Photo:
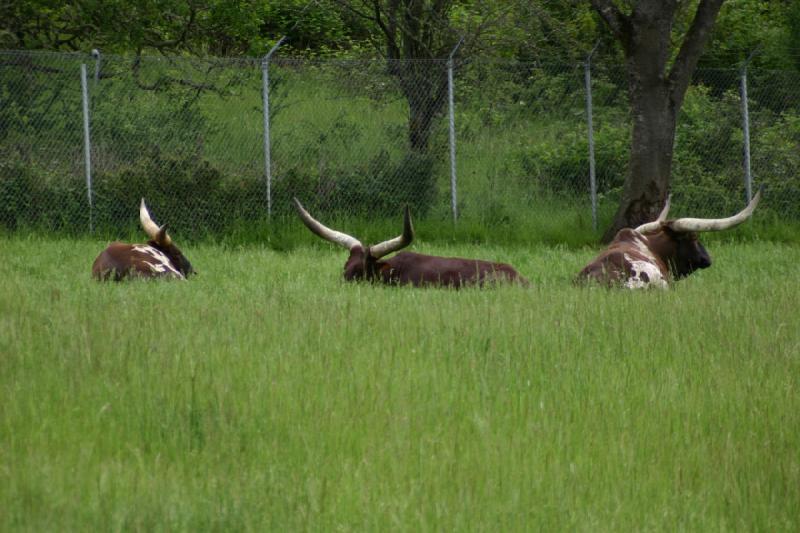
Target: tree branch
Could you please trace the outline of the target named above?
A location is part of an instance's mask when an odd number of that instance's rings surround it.
[[[393,17],[389,16],[389,26],[384,23],[381,11],[380,0],[373,0],[374,18],[373,19],[383,32],[386,37],[387,49],[387,55],[389,59],[399,59],[400,57],[399,47],[396,38],[396,24]]]
[[[591,0],[591,4],[601,17],[617,39],[624,44],[627,36],[627,31],[628,19],[611,0]]]
[[[701,0],[691,26],[684,39],[678,54],[670,70],[668,78],[672,98],[678,97],[681,101],[705,46],[709,38],[718,13],[724,0]]]
[[[335,0],[335,3],[347,11],[360,18],[374,22],[375,22],[374,15],[359,10],[352,6],[351,3],[343,0]],[[367,10],[371,11],[373,10],[373,6],[365,1],[362,2]]]

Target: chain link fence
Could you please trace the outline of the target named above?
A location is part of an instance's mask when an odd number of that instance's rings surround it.
[[[0,52],[0,225],[12,230],[25,227],[71,232],[125,233],[137,224],[138,199],[145,196],[157,221],[167,221],[184,235],[218,232],[264,220],[280,224],[292,215],[290,200],[295,195],[324,220],[352,217],[371,219],[399,216],[403,203],[412,205],[416,218],[473,220],[491,227],[535,218],[566,227],[604,226],[617,206],[626,172],[631,127],[625,70],[619,65],[594,59],[591,65],[523,63],[466,58],[456,61],[320,61],[285,59],[278,52],[269,59],[131,57],[32,52]],[[800,219],[800,73],[737,68],[697,71],[678,121],[672,182],[674,215],[723,216],[742,208],[748,193],[748,165],[752,191],[765,185],[765,209],[783,218]]]

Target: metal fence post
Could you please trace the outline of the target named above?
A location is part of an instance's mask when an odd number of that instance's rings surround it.
[[[746,194],[746,201],[748,205],[752,198],[752,185],[750,143],[750,130],[748,100],[747,87],[747,71],[750,61],[757,50],[756,48],[745,61],[741,69],[740,87],[743,125],[743,157],[744,175]]]
[[[272,210],[272,201],[271,184],[272,180],[271,171],[271,154],[270,131],[269,102],[269,62],[272,55],[285,40],[287,36],[284,36],[271,48],[262,61],[262,88],[263,106],[264,140],[265,172],[267,211],[268,217],[271,218]]]
[[[597,193],[593,128],[593,112],[591,82],[591,59],[599,44],[598,42],[587,57],[584,66],[584,77],[586,96],[587,125],[588,133],[589,161],[589,176],[592,224],[593,230],[597,230],[598,226],[597,215]]]
[[[453,60],[454,55],[463,41],[463,36],[453,49],[449,55],[447,64],[448,86],[449,124],[450,171],[451,201],[451,209],[454,223],[458,219],[457,196],[457,185],[456,162],[454,104]]]
[[[89,100],[87,78],[87,67],[85,63],[81,63],[81,81],[82,99],[83,121],[84,145],[85,169],[89,214],[89,232],[93,233],[93,200],[92,187],[91,164],[91,146],[90,133]]]
[[[101,54],[99,49],[93,49],[91,54],[95,61],[94,82],[95,87],[99,81],[100,68],[101,64]]]

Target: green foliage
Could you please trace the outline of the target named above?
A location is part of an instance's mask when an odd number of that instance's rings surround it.
[[[449,172],[441,151],[424,155],[404,150],[403,110],[385,90],[367,101],[344,82],[345,99],[339,97],[341,80],[332,71],[313,84],[298,71],[285,87],[292,97],[277,120],[272,190],[272,223],[266,223],[266,186],[260,160],[260,115],[247,98],[207,98],[200,101],[177,89],[162,91],[132,91],[125,77],[111,77],[93,91],[94,226],[106,234],[124,235],[137,225],[136,206],[144,195],[158,219],[186,238],[209,234],[243,236],[243,228],[262,227],[262,235],[278,235],[280,225],[294,218],[290,201],[296,195],[323,220],[350,220],[369,228],[371,221],[394,220],[404,204],[409,204],[418,220],[449,220]],[[460,230],[431,230],[438,238],[477,241],[582,243],[591,240],[588,173],[588,149],[581,94],[575,92],[575,72],[535,70],[517,64],[495,71],[482,64],[464,72],[465,90],[457,108]],[[66,93],[54,84],[26,108],[18,98],[0,112],[17,126],[5,130],[0,187],[4,200],[0,213],[0,224],[9,229],[31,228],[82,231],[89,227],[86,190],[81,165],[80,125],[62,117],[81,117],[76,102],[53,97]],[[724,216],[739,210],[743,196],[739,96],[733,89],[719,95],[718,88],[697,85],[688,92],[677,131],[672,188],[679,215]],[[800,218],[797,169],[800,140],[798,113],[788,110],[778,116],[759,99],[766,92],[754,89],[751,104],[753,168],[756,185],[766,185],[766,197],[759,214],[780,213],[791,219]],[[630,130],[628,114],[620,107],[597,105],[594,115],[595,154],[601,225],[619,195],[627,170]],[[619,87],[600,73],[593,84],[597,102],[619,102]],[[72,159],[30,141],[44,137],[72,146]],[[21,79],[9,75],[0,88],[19,96]],[[364,106],[389,122],[372,123],[363,112]],[[247,129],[238,117],[256,117]],[[753,88],[764,85],[756,70]],[[45,80],[35,80],[35,87],[49,87]],[[112,64],[108,72],[125,72]]]
[[[775,214],[784,219],[795,220],[800,218],[800,177],[796,169],[800,169],[800,112],[788,112],[776,117],[770,116],[770,121],[763,123],[763,128],[756,137],[752,150],[756,155],[753,162],[756,185],[764,185],[766,192],[766,201]]]
[[[262,55],[283,35],[289,36],[287,46],[295,52],[310,55],[338,53],[342,50],[358,47],[358,41],[367,36],[362,21],[348,16],[336,4],[326,0],[311,3],[299,0],[262,1],[246,0],[235,2],[208,0],[201,2],[188,2],[181,0],[147,0],[132,2],[121,0],[108,0],[100,2],[54,2],[50,0],[21,0],[0,5],[0,48],[66,50],[82,50],[87,53],[91,48],[98,48],[105,53],[137,53],[144,51],[200,55]]]
[[[264,6],[261,15],[262,23],[259,31],[263,34],[289,37],[286,44],[294,51],[306,55],[317,56],[337,55],[339,50],[348,50],[353,44],[352,29],[348,27],[342,17],[341,9],[334,3],[327,0],[309,3],[305,0],[290,0],[292,1],[267,2]]]
[[[157,207],[156,213],[162,213],[157,218],[160,223],[168,222],[172,229],[185,235],[192,235],[192,228],[202,228],[204,232],[216,232],[231,222],[230,218],[235,216],[242,205],[240,198],[231,198],[228,189],[223,186],[221,173],[206,161],[192,157],[177,158],[156,153],[152,153],[138,160],[136,164],[124,167],[115,172],[105,172],[96,174],[96,224],[102,230],[119,231],[126,226],[123,221],[138,223],[137,208],[141,197],[145,194],[148,205]],[[233,212],[222,208],[227,205],[234,206]]]
[[[581,73],[572,65],[559,65],[552,68],[542,68],[539,64],[498,61],[480,61],[463,67],[458,73],[455,83],[459,101],[460,121],[465,121],[466,125],[459,124],[463,134],[471,136],[473,129],[478,131],[487,126],[497,126],[506,121],[532,120],[541,115],[563,118],[564,112],[583,113],[583,96],[579,91],[582,87]]]
[[[0,226],[10,230],[17,230],[26,228],[73,232],[79,228],[88,228],[87,196],[85,186],[77,180],[65,179],[61,172],[52,170],[35,163],[28,163],[18,159],[12,160],[0,160]]]
[[[761,68],[784,69],[793,67],[797,41],[790,40],[793,12],[797,12],[796,2],[784,2],[772,0],[737,0],[723,3],[713,31],[712,38],[703,57],[702,65],[730,67],[744,60],[757,51],[752,59],[754,66]]]
[[[87,51],[96,47],[107,53],[136,53],[144,51],[200,55],[263,55],[281,36],[288,35],[287,53],[315,56],[363,54],[373,42],[380,42],[381,29],[374,19],[373,7],[364,10],[361,2],[289,0],[242,1],[206,0],[200,3],[175,0],[64,2],[49,0],[20,0],[0,4],[0,48]],[[417,18],[436,12],[424,25],[426,32],[418,41],[434,38],[430,30],[438,27],[448,49],[453,35],[468,35],[466,46],[485,55],[529,61],[581,61],[599,40],[601,53],[611,57],[620,52],[588,2],[570,2],[505,0],[492,3],[450,2],[442,13],[437,2],[427,6]],[[723,3],[702,65],[732,67],[758,47],[757,65],[769,68],[798,68],[796,49],[800,27],[797,3],[774,0],[731,0]],[[675,26],[677,39],[689,27],[697,2],[684,2]],[[388,4],[377,2],[384,20],[401,20],[404,12],[394,13]],[[624,12],[630,12],[630,2],[619,2]]]
[[[791,55],[793,59],[792,64],[796,71],[800,71],[800,54],[796,54],[796,47],[798,42],[800,42],[800,5],[796,2],[789,2],[786,8],[786,22],[787,28],[786,43],[786,49],[795,52]]]
[[[35,157],[40,158],[54,145],[62,143],[75,146],[81,144],[81,105],[79,83],[80,56],[45,54],[28,55],[11,52],[0,52],[0,60],[3,64],[0,80],[0,154],[6,155],[14,152],[25,158]],[[49,137],[44,145],[32,146],[31,138],[40,131],[48,131]]]
[[[588,189],[588,140],[586,132],[573,131],[568,131],[552,140],[534,146],[521,156],[521,163],[524,173],[530,184],[539,194],[555,193],[569,197],[585,197]],[[627,166],[627,153],[630,141],[630,130],[625,121],[603,121],[601,127],[594,132],[595,152],[595,173],[598,194],[604,195],[621,188],[625,177],[625,170]]]
[[[742,190],[742,169],[741,164],[742,142],[740,115],[736,94],[728,93],[718,100],[712,96],[708,87],[694,86],[688,91],[677,128],[671,187],[675,203],[687,207],[690,213],[722,214],[736,212],[740,207],[741,198],[727,194],[732,190]]]
[[[138,222],[137,211],[140,198],[144,195],[159,223],[167,222],[172,230],[186,237],[235,232],[237,227],[264,220],[266,216],[266,193],[264,181],[243,176],[226,175],[208,161],[194,155],[173,156],[154,150],[141,154],[136,161],[94,174],[94,226],[104,234],[124,234]],[[279,218],[293,215],[290,199],[298,196],[321,217],[364,217],[372,219],[397,215],[401,206],[408,204],[418,216],[426,216],[435,197],[432,175],[434,161],[429,157],[409,154],[397,161],[390,161],[388,153],[382,152],[363,167],[357,165],[329,170],[324,177],[304,173],[300,167],[288,172],[273,185],[273,214]],[[27,227],[62,231],[88,228],[88,212],[85,186],[78,180],[64,180],[63,176],[48,174],[44,169],[23,164],[19,161],[5,161],[0,164],[0,224],[11,230]]]
[[[742,165],[743,135],[741,127],[740,101],[737,93],[729,92],[719,99],[712,96],[711,91],[703,86],[695,86],[688,91],[677,131],[672,186],[676,202],[686,208],[687,213],[705,213],[709,216],[721,216],[735,212],[741,208],[744,196],[730,195],[730,191],[744,191],[744,173]],[[800,142],[800,114],[790,111],[777,115],[754,99],[750,104],[752,169],[754,187],[765,186],[765,198],[759,210],[776,213],[794,220],[800,214],[800,177],[796,172]]]
[[[395,161],[385,149],[364,163],[355,162],[343,167],[326,167],[322,175],[313,169],[295,167],[286,172],[276,184],[275,191],[279,212],[290,209],[290,199],[295,196],[302,198],[319,213],[338,215],[363,216],[371,218],[396,215],[399,206],[408,205],[421,216],[426,216],[435,198],[435,186],[433,171],[436,165],[435,159],[428,155],[409,152]]]

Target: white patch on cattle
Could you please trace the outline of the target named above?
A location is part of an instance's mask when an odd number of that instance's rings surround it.
[[[183,280],[184,276],[178,270],[173,267],[171,262],[165,254],[156,248],[148,245],[137,245],[133,247],[134,251],[147,255],[153,258],[153,262],[143,260],[142,262],[148,265],[152,272],[159,273],[159,274],[170,273]]]
[[[631,265],[632,274],[625,280],[624,287],[633,289],[655,287],[664,289],[668,288],[668,284],[657,265],[648,261],[636,260],[632,259],[628,254],[624,254],[624,259]],[[643,272],[646,276],[646,280],[642,278]]]

